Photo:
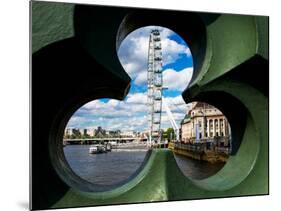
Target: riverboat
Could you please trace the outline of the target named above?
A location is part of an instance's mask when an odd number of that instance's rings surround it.
[[[101,145],[102,144],[98,144],[96,145],[91,145],[89,149],[89,153],[92,154],[96,154],[103,153],[107,152],[105,146]]]

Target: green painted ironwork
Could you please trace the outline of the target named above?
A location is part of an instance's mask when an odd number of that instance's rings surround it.
[[[186,102],[203,101],[212,104],[221,110],[228,118],[233,130],[233,137],[236,142],[236,150],[230,157],[223,169],[213,176],[203,180],[196,180],[185,177],[177,165],[172,152],[165,149],[154,149],[142,168],[134,178],[126,183],[111,190],[99,191],[79,189],[79,185],[71,187],[72,181],[68,182],[68,167],[63,165],[58,143],[60,139],[60,130],[51,130],[52,127],[63,128],[60,124],[52,125],[57,117],[55,113],[60,111],[63,117],[63,110],[60,106],[81,94],[83,102],[71,104],[71,110],[75,108],[91,98],[81,92],[88,87],[73,88],[73,96],[56,95],[66,101],[59,104],[54,98],[52,111],[55,116],[49,115],[48,131],[39,130],[49,136],[41,142],[48,142],[43,146],[50,145],[49,149],[44,149],[38,143],[32,147],[32,160],[45,158],[48,162],[39,171],[34,164],[32,169],[33,183],[33,191],[32,208],[37,209],[114,204],[206,198],[251,195],[268,194],[268,78],[269,73],[268,60],[268,17],[221,14],[211,14],[188,12],[181,12],[177,18],[175,11],[167,11],[112,7],[90,6],[32,1],[31,5],[32,9],[32,48],[34,60],[52,44],[56,43],[81,45],[89,57],[99,65],[93,67],[102,67],[102,71],[115,76],[123,83],[116,97],[122,99],[126,94],[130,79],[123,70],[117,57],[118,47],[127,34],[136,29],[151,23],[170,28],[181,35],[188,43],[195,58],[194,67],[195,72],[190,86],[184,91],[183,96]],[[98,93],[95,98],[109,92],[100,87],[96,89]],[[32,137],[33,142],[38,141],[36,132]],[[60,89],[60,86],[53,83],[54,88]],[[159,19],[155,18],[152,14],[158,14]],[[33,73],[40,70],[33,67]],[[47,182],[49,186],[39,185]],[[67,70],[61,69],[67,75]],[[89,89],[94,85],[88,84]]]

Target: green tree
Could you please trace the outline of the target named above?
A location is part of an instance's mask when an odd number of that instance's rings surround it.
[[[83,134],[82,137],[84,139],[90,138],[90,135],[86,133],[87,134]]]
[[[77,139],[82,137],[81,132],[77,129],[73,129],[73,130],[72,138],[76,139],[75,138]]]
[[[163,134],[163,138],[165,138],[169,140],[170,140],[175,138],[175,133],[173,128],[168,128]]]

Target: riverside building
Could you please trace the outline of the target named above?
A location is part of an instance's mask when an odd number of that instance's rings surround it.
[[[191,108],[185,116],[181,123],[181,138],[182,142],[187,143],[194,143],[211,142],[218,141],[218,145],[222,147],[228,147],[230,144],[230,127],[228,122],[226,118],[221,111],[209,104],[200,102],[193,102]]]

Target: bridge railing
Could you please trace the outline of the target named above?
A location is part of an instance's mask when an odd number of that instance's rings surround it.
[[[209,152],[214,152],[219,153],[230,154],[230,148],[228,147],[221,146],[221,147],[216,145],[215,143],[206,143],[208,142],[202,143],[203,142],[199,143],[192,143],[194,144],[188,143],[174,143],[174,149],[179,149],[186,150],[198,153]]]

